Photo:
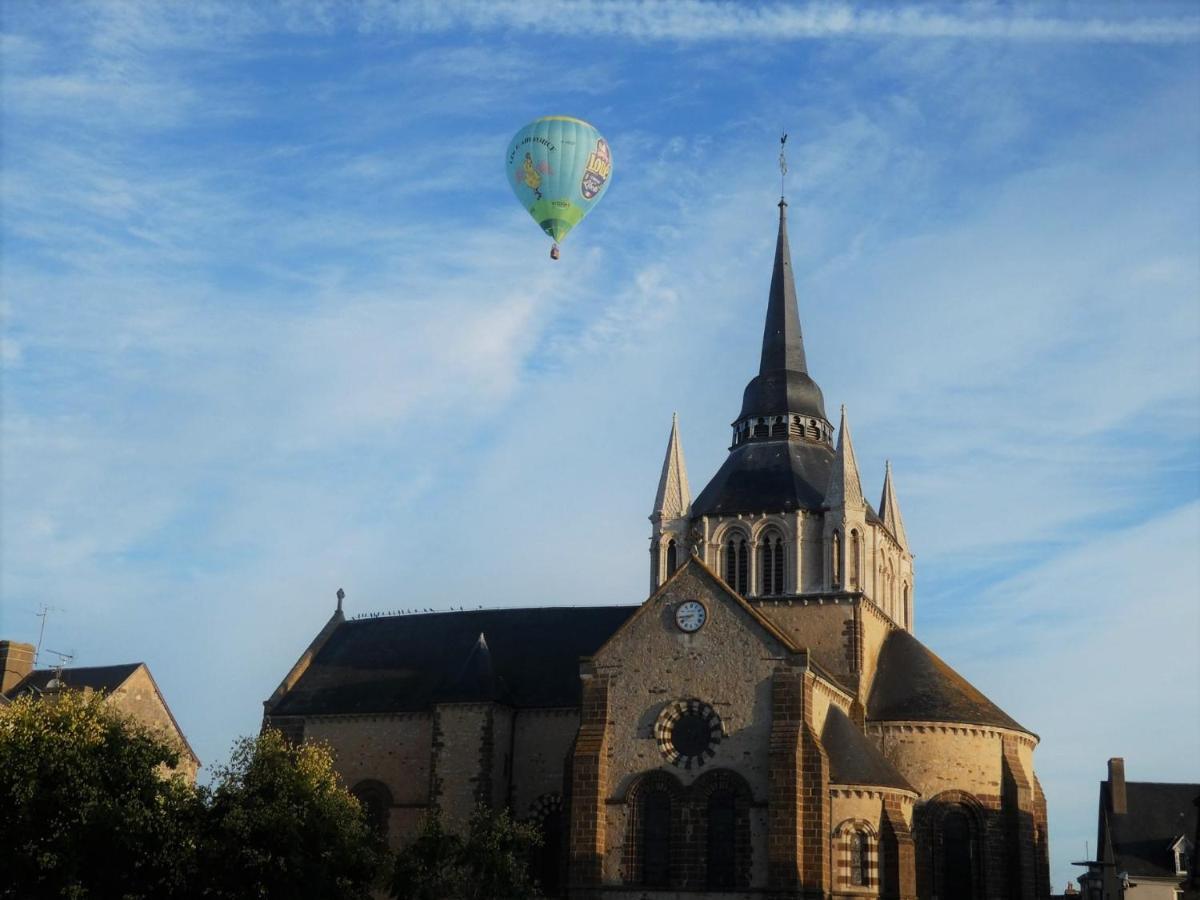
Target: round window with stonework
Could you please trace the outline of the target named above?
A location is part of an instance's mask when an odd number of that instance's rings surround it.
[[[659,749],[667,761],[674,765],[688,770],[705,765],[706,761],[714,756],[716,748],[724,735],[722,723],[716,711],[708,704],[695,699],[678,701],[666,707],[660,715],[655,726],[655,734]]]

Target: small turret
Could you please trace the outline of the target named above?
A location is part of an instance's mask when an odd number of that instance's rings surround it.
[[[841,415],[834,460],[828,485],[825,496],[825,505],[831,509],[846,508],[856,510],[865,509],[866,503],[862,488],[844,404],[841,408]]]
[[[885,464],[885,476],[879,510],[879,517],[901,548],[907,550],[908,546],[903,521],[894,489],[890,461]]]
[[[671,431],[661,472],[653,510],[649,518],[653,525],[651,544],[651,593],[665,582],[686,559],[686,541],[691,510],[691,497],[683,451],[679,435],[677,415],[673,415]]]

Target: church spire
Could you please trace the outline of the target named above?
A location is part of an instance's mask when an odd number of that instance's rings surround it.
[[[788,239],[786,214],[787,202],[782,197],[779,203],[779,228],[763,338],[760,365],[760,376],[779,370],[807,373],[807,366],[799,317],[797,300]]]
[[[862,491],[860,478],[844,404],[841,409],[841,416],[835,454],[828,486],[824,500],[825,505],[832,509],[849,507],[862,509],[867,504]]]
[[[677,414],[673,414],[671,431],[651,517],[666,520],[687,516],[690,512],[691,498],[683,452],[678,430]]]
[[[902,548],[907,549],[907,540],[903,522],[894,489],[890,461],[885,464],[885,477],[879,511],[880,518],[884,524]]]
[[[827,440],[831,435],[824,409],[822,392],[808,373],[789,246],[786,215],[787,201],[781,198],[779,205],[779,228],[762,343],[759,372],[748,384],[744,392],[742,408],[735,426],[739,433],[747,430],[750,438],[761,436],[753,426],[762,424],[765,417],[779,417],[780,425],[786,421],[783,417],[799,416],[820,421],[807,423],[818,432],[818,439]],[[785,438],[793,430],[785,426],[779,430]],[[803,433],[802,422],[796,421],[796,433]],[[774,429],[769,429],[767,437],[777,437]]]

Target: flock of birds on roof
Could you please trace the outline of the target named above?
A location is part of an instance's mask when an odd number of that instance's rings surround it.
[[[353,621],[371,619],[419,614],[462,611],[466,611],[466,607],[451,607],[444,609],[420,608],[388,610],[358,614],[352,617]],[[477,611],[485,608],[481,605],[476,607]]]

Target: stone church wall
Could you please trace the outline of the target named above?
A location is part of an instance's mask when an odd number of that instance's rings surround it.
[[[389,819],[389,837],[393,847],[401,846],[425,814],[429,801],[430,773],[429,769],[432,725],[429,713],[372,716],[328,716],[307,718],[304,727],[304,738],[327,742],[333,749],[337,768],[348,788],[352,788],[361,781],[370,779],[382,782],[391,792],[393,805]]]
[[[541,804],[565,794],[565,776],[573,743],[579,727],[580,717],[578,709],[527,710],[523,709],[516,713],[513,746],[513,776],[511,790],[511,805],[514,816],[525,819]]]

